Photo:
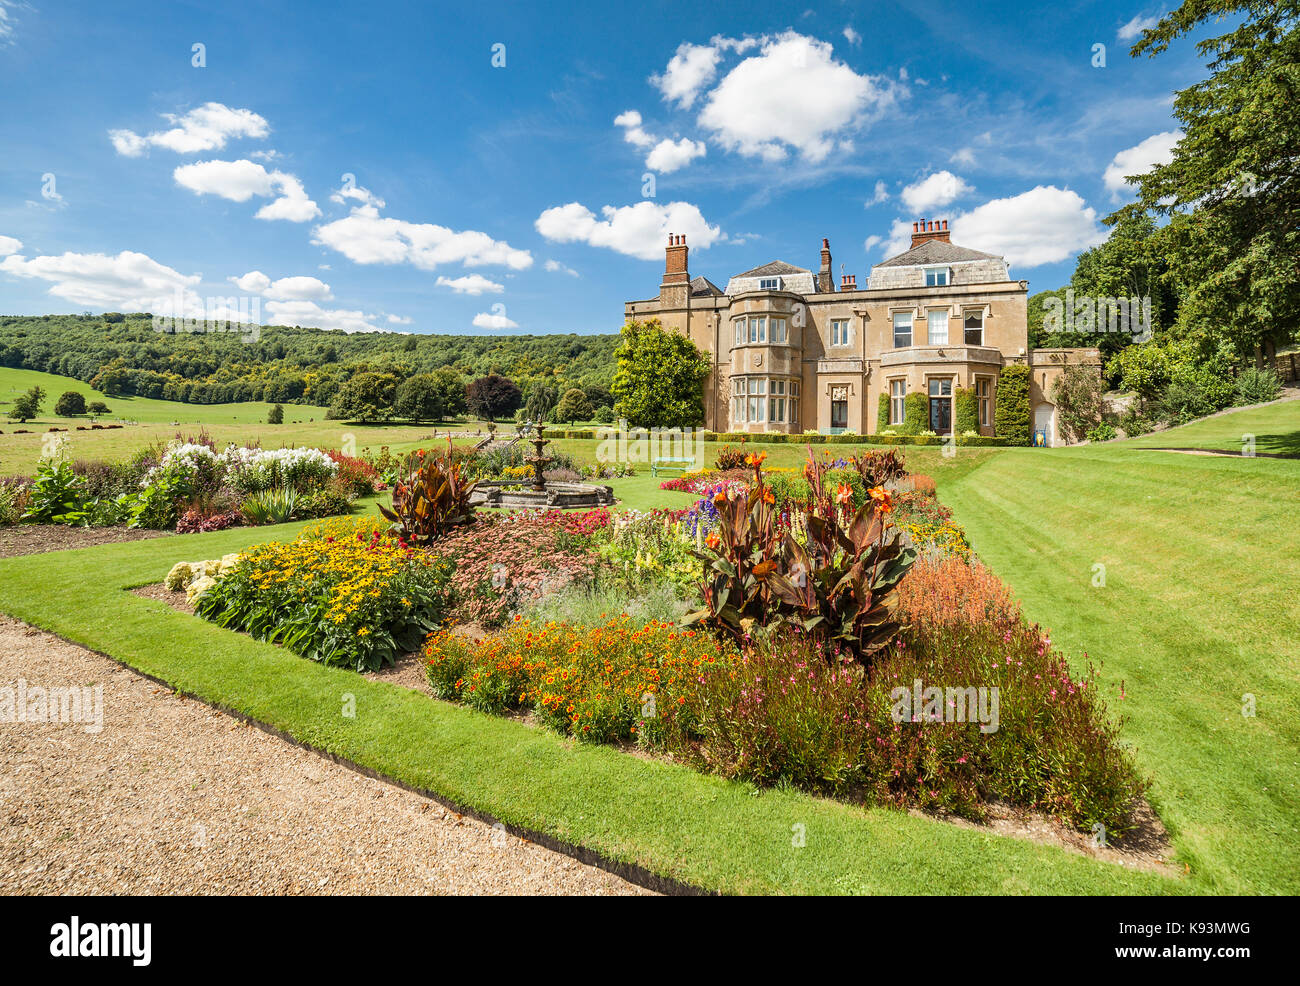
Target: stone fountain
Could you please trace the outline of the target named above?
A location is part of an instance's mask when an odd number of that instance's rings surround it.
[[[470,499],[470,505],[492,508],[519,509],[589,509],[614,504],[614,497],[610,486],[592,484],[548,481],[544,474],[545,469],[554,459],[544,453],[551,440],[544,437],[545,425],[525,421],[520,425],[519,436],[534,448],[533,453],[525,456],[524,462],[533,468],[533,478],[530,488],[520,488],[518,483],[507,480],[479,480]]]

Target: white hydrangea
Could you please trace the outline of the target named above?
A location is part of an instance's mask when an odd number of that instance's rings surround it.
[[[168,447],[161,460],[161,464],[164,469],[176,465],[182,466],[190,471],[197,471],[202,465],[215,465],[219,460],[218,455],[210,448],[205,445],[191,443],[173,442]]]

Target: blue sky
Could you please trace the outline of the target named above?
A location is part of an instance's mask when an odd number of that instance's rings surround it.
[[[499,4],[222,2],[0,2],[0,313],[160,310],[159,298],[256,297],[265,322],[424,332],[616,332],[624,301],[657,294],[667,232],[688,234],[691,272],[716,281],[775,258],[815,269],[822,236],[830,237],[836,270],[859,275],[897,249],[914,218],[948,218],[957,243],[1004,254],[1033,291],[1062,285],[1078,252],[1105,238],[1100,220],[1128,197],[1119,179],[1165,157],[1177,136],[1171,94],[1205,74],[1188,41],[1155,60],[1129,58],[1134,29],[1163,8],[1134,2],[858,4]]]

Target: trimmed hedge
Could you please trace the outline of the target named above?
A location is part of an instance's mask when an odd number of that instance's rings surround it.
[[[979,431],[978,418],[978,401],[974,388],[965,388],[957,387],[954,393],[954,431],[959,435],[966,431]]]
[[[904,421],[900,429],[904,434],[917,435],[921,432],[929,429],[929,403],[927,395],[918,391],[914,391],[907,394],[904,400]]]
[[[946,436],[926,436],[910,434],[884,435],[880,434],[864,435],[853,433],[834,434],[808,433],[785,434],[779,433],[722,433],[705,431],[703,435],[704,442],[719,443],[746,442],[756,444],[871,444],[892,446],[909,445],[943,445]],[[566,431],[548,428],[545,433],[547,438],[589,440],[599,438],[592,428]],[[962,438],[959,433],[955,438],[957,446],[980,447],[1000,447],[1010,444],[1002,439],[979,436]]]
[[[890,395],[887,393],[880,393],[878,400],[877,419],[876,423],[878,432],[883,430],[889,426],[890,408]]]
[[[1013,364],[1002,368],[999,374],[996,396],[995,429],[997,436],[1005,440],[1006,444],[1014,446],[1029,446],[1031,442],[1030,368],[1023,364]]]

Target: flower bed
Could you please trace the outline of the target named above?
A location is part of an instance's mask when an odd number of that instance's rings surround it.
[[[368,521],[349,530],[341,523],[306,531],[292,542],[273,542],[250,548],[229,571],[223,570],[197,601],[197,614],[224,627],[245,631],[260,639],[284,644],[290,651],[323,663],[351,666],[357,670],[375,670],[414,648],[446,613],[450,577],[448,564],[430,555],[414,551],[396,538],[384,536]]]
[[[519,618],[509,628],[478,643],[445,629],[430,636],[424,651],[430,685],[439,697],[466,703],[489,713],[531,708],[544,723],[562,733],[593,742],[635,741],[653,748],[663,748],[669,733],[694,734],[690,716],[697,706],[694,695],[707,674],[734,658],[734,654],[710,636],[656,622],[637,630],[624,617],[595,628],[557,623],[533,624]]]

